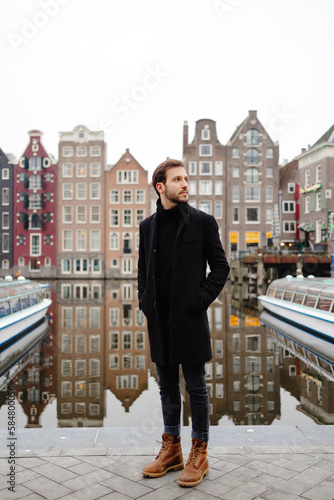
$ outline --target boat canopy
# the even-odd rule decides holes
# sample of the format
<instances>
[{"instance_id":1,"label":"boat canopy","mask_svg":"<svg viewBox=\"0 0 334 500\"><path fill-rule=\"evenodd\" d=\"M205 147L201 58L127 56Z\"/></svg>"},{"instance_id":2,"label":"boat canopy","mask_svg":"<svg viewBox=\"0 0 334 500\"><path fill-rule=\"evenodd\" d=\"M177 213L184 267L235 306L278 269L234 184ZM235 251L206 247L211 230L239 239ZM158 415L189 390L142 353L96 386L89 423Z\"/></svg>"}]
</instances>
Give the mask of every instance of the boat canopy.
<instances>
[{"instance_id":1,"label":"boat canopy","mask_svg":"<svg viewBox=\"0 0 334 500\"><path fill-rule=\"evenodd\" d=\"M26 282L2 282L0 279L0 301L15 297L15 296L19 296L23 294L36 292L40 290L40 285L36 282L27 280Z\"/></svg>"}]
</instances>

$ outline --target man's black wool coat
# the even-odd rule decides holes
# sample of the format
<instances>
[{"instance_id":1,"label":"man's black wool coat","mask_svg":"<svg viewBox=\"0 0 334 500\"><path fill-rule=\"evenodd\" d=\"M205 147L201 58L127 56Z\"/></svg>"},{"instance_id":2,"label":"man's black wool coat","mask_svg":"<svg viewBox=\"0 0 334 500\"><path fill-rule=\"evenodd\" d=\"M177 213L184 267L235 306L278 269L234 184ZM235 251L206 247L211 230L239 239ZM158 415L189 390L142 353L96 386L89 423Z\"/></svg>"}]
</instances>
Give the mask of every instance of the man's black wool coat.
<instances>
[{"instance_id":1,"label":"man's black wool coat","mask_svg":"<svg viewBox=\"0 0 334 500\"><path fill-rule=\"evenodd\" d=\"M215 218L186 204L179 204L181 215L176 237L172 261L171 290L171 305L169 321L169 333L167 349L163 337L163 333L157 300L157 240L158 236L157 225L157 214L155 213L141 222L138 267L138 292L139 304L147 319L148 331L152 361L161 364L188 363L202 363L212 359L212 354L208 321L206 310L218 295L226 282L229 271L229 266L221 243ZM207 262L211 271L207 274ZM201 307L201 298L203 303Z\"/></svg>"}]
</instances>

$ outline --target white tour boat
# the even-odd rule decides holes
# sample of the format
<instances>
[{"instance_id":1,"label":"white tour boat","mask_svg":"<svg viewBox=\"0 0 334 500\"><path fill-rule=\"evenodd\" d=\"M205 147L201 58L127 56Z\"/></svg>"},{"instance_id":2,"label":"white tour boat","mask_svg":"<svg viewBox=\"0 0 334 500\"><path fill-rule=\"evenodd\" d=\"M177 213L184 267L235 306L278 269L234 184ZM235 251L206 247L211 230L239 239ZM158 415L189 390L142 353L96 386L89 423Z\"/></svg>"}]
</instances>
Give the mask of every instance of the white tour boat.
<instances>
[{"instance_id":1,"label":"white tour boat","mask_svg":"<svg viewBox=\"0 0 334 500\"><path fill-rule=\"evenodd\" d=\"M312 275L307 278L300 277L294 278L289 276L285 278L274 280L269 286L266 295L259 296L258 299L265 309L276 315L288 323L298 326L310 334L315 335L329 341L334 342L334 279L326 278L314 278Z\"/></svg>"},{"instance_id":2,"label":"white tour boat","mask_svg":"<svg viewBox=\"0 0 334 500\"><path fill-rule=\"evenodd\" d=\"M43 321L48 308L52 302L50 299L43 297L43 290L45 286L33 281L20 277L13 281L11 277L0 279L0 351L4 351L10 344L16 342Z\"/></svg>"}]
</instances>

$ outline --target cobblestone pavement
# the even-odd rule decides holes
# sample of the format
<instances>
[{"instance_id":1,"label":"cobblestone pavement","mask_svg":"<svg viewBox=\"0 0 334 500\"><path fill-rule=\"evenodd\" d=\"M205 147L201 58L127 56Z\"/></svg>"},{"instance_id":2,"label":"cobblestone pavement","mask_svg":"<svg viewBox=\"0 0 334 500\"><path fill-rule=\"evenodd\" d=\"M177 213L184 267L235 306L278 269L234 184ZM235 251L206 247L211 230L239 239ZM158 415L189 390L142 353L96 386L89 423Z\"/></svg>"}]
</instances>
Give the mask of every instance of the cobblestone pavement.
<instances>
[{"instance_id":1,"label":"cobblestone pavement","mask_svg":"<svg viewBox=\"0 0 334 500\"><path fill-rule=\"evenodd\" d=\"M334 500L334 426L314 426L304 429L278 426L274 427L248 428L216 428L212 434L208 453L210 465L209 475L197 487L183 488L176 483L180 472L170 472L160 478L155 479L142 477L141 467L153 459L160 447L150 435L141 443L133 441L134 429L130 432L133 442L132 446L125 446L126 442L120 443L120 437L124 430L98 429L25 429L18 433L15 460L15 479L10 477L9 452L5 448L9 440L4 431L0 431L1 447L4 451L0 455L0 500L23 498L27 500L66 498L84 500L102 499L121 500L135 499L150 500L171 500L176 499L207 500L211 499L240 500L256 499L279 500L309 499L313 500ZM189 451L189 436L186 431L182 438L185 459ZM15 482L14 491L8 490L10 478ZM109 447L106 436L116 445ZM155 445L153 449L146 445L150 441ZM58 439L64 446L54 446ZM221 440L226 440L226 446L219 445ZM129 429L125 435L129 440ZM279 434L281 443L277 444Z\"/></svg>"}]
</instances>

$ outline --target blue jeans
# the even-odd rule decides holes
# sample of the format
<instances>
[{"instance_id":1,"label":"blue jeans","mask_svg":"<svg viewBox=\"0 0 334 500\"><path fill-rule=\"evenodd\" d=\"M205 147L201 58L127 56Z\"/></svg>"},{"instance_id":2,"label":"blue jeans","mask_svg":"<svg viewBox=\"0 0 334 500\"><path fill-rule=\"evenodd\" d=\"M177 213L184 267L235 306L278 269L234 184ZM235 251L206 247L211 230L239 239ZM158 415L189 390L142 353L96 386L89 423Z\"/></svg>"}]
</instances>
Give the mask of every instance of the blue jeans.
<instances>
[{"instance_id":1,"label":"blue jeans","mask_svg":"<svg viewBox=\"0 0 334 500\"><path fill-rule=\"evenodd\" d=\"M205 363L199 363L197 364L182 364L182 369L186 384L186 389L190 397L190 406L192 422L192 430L191 437L203 441L208 441L209 437L209 401L205 377ZM164 432L170 435L178 437L180 434L181 426L180 422L181 414L181 397L179 385L179 364L165 365L156 364L157 371L160 389L160 394L164 425Z\"/></svg>"}]
</instances>

